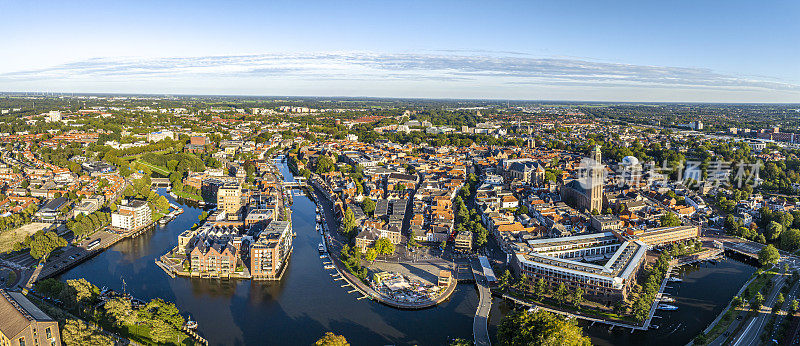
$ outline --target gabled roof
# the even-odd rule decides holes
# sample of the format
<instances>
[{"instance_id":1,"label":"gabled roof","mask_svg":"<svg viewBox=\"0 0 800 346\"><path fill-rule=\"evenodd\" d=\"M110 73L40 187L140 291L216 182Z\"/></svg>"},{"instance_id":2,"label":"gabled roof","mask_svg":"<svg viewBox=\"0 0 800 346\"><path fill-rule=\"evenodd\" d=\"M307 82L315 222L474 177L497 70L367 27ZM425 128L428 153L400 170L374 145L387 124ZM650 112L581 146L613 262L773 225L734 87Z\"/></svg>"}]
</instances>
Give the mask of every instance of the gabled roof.
<instances>
[{"instance_id":1,"label":"gabled roof","mask_svg":"<svg viewBox=\"0 0 800 346\"><path fill-rule=\"evenodd\" d=\"M7 338L12 339L23 331L34 321L54 321L51 318L34 305L23 295L17 292L9 292L4 290L0 290L0 319L0 330Z\"/></svg>"}]
</instances>

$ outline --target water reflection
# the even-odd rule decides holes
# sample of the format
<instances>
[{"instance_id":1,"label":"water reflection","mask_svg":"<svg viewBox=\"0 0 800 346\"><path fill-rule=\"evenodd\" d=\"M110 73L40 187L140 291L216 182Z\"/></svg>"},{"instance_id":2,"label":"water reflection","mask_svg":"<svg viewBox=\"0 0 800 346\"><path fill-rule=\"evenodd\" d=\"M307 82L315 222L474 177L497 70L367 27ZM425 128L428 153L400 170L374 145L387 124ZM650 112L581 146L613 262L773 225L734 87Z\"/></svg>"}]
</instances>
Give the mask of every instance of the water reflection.
<instances>
[{"instance_id":1,"label":"water reflection","mask_svg":"<svg viewBox=\"0 0 800 346\"><path fill-rule=\"evenodd\" d=\"M354 345L409 344L434 345L446 344L448 337L471 338L473 317L478 298L474 287L468 285L460 286L449 301L435 308L421 311L400 311L366 300L358 300L330 276L330 272L323 269L317 251L319 236L314 227L314 203L300 194L295 194L292 216L295 231L294 250L283 280L279 282L252 282L248 280L218 280L179 278L172 279L154 264L154 260L175 245L177 235L195 223L203 209L173 199L162 188L158 192L183 208L185 212L163 227L158 227L134 239L124 240L102 253L62 275L61 280L84 277L97 285L121 290L123 278L127 286L127 290L137 297L145 300L158 297L175 302L185 315L189 315L199 323L200 333L213 344L238 345L261 345L265 344L286 345L311 344L327 330L342 334ZM289 170L281 164L281 171L291 180Z\"/></svg>"}]
</instances>

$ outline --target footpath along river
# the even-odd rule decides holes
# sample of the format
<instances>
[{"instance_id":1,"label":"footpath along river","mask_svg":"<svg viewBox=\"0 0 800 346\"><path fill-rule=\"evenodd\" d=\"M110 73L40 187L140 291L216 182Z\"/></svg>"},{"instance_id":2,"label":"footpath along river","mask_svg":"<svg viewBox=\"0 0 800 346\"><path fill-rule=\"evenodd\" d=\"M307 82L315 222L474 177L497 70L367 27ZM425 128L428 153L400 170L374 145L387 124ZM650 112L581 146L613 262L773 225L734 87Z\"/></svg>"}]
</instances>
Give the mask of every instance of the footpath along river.
<instances>
[{"instance_id":1,"label":"footpath along river","mask_svg":"<svg viewBox=\"0 0 800 346\"><path fill-rule=\"evenodd\" d=\"M356 301L356 293L351 294L329 275L332 271L323 269L317 249L320 237L315 228L315 206L310 199L295 192L292 219L297 236L294 240L294 251L283 280L279 282L252 282L248 280L231 280L171 278L154 264L154 260L176 244L178 234L196 222L202 209L171 198L162 188L158 192L183 208L185 212L172 221L134 239L124 240L84 263L61 275L61 280L83 277L98 286L121 290L123 278L127 291L139 299L162 298L176 303L182 312L199 323L199 333L213 345L310 345L327 331L343 335L354 345L414 344L425 345L443 345L452 337L471 339L473 315L478 301L477 293L473 285L460 285L449 301L433 308L417 311L405 311L394 309L366 299ZM279 163L278 166L288 181L293 179L287 165Z\"/></svg>"}]
</instances>

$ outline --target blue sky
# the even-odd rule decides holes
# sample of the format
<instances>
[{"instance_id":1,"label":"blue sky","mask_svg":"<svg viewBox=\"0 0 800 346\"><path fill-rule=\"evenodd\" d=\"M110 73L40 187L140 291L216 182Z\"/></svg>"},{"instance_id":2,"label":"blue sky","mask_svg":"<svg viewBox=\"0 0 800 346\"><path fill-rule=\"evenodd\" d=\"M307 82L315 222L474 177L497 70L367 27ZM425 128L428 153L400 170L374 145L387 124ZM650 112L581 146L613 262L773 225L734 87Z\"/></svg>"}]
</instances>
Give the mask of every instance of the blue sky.
<instances>
[{"instance_id":1,"label":"blue sky","mask_svg":"<svg viewBox=\"0 0 800 346\"><path fill-rule=\"evenodd\" d=\"M218 1L95 1L0 1L0 48L0 91L36 91L341 96L424 97L568 100L733 102L800 102L800 1L532 1L516 2L494 1Z\"/></svg>"}]
</instances>

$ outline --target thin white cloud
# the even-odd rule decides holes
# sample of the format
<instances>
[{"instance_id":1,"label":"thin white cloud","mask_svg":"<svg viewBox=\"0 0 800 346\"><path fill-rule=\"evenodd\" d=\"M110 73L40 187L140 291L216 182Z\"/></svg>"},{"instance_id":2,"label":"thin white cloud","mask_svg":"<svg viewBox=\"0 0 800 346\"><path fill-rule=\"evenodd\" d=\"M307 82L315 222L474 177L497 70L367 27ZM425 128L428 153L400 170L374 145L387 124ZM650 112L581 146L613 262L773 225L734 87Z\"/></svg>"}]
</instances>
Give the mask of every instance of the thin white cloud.
<instances>
[{"instance_id":1,"label":"thin white cloud","mask_svg":"<svg viewBox=\"0 0 800 346\"><path fill-rule=\"evenodd\" d=\"M403 84L404 88L410 83L426 83L430 86L455 88L482 85L489 87L517 87L527 85L562 87L580 87L596 89L631 88L667 88L746 92L751 91L762 93L774 91L788 94L792 99L800 95L800 86L775 79L726 75L702 68L651 66L611 63L565 58L535 58L517 54L501 56L487 54L459 55L454 52L439 54L318 53L314 54L274 54L157 58L98 58L34 70L18 71L0 74L0 88L9 85L46 85L52 82L60 83L121 82L132 79L155 83L199 80L211 82L221 79L263 80L270 83L292 81L333 83L341 81ZM489 91L488 97L497 97Z\"/></svg>"}]
</instances>

